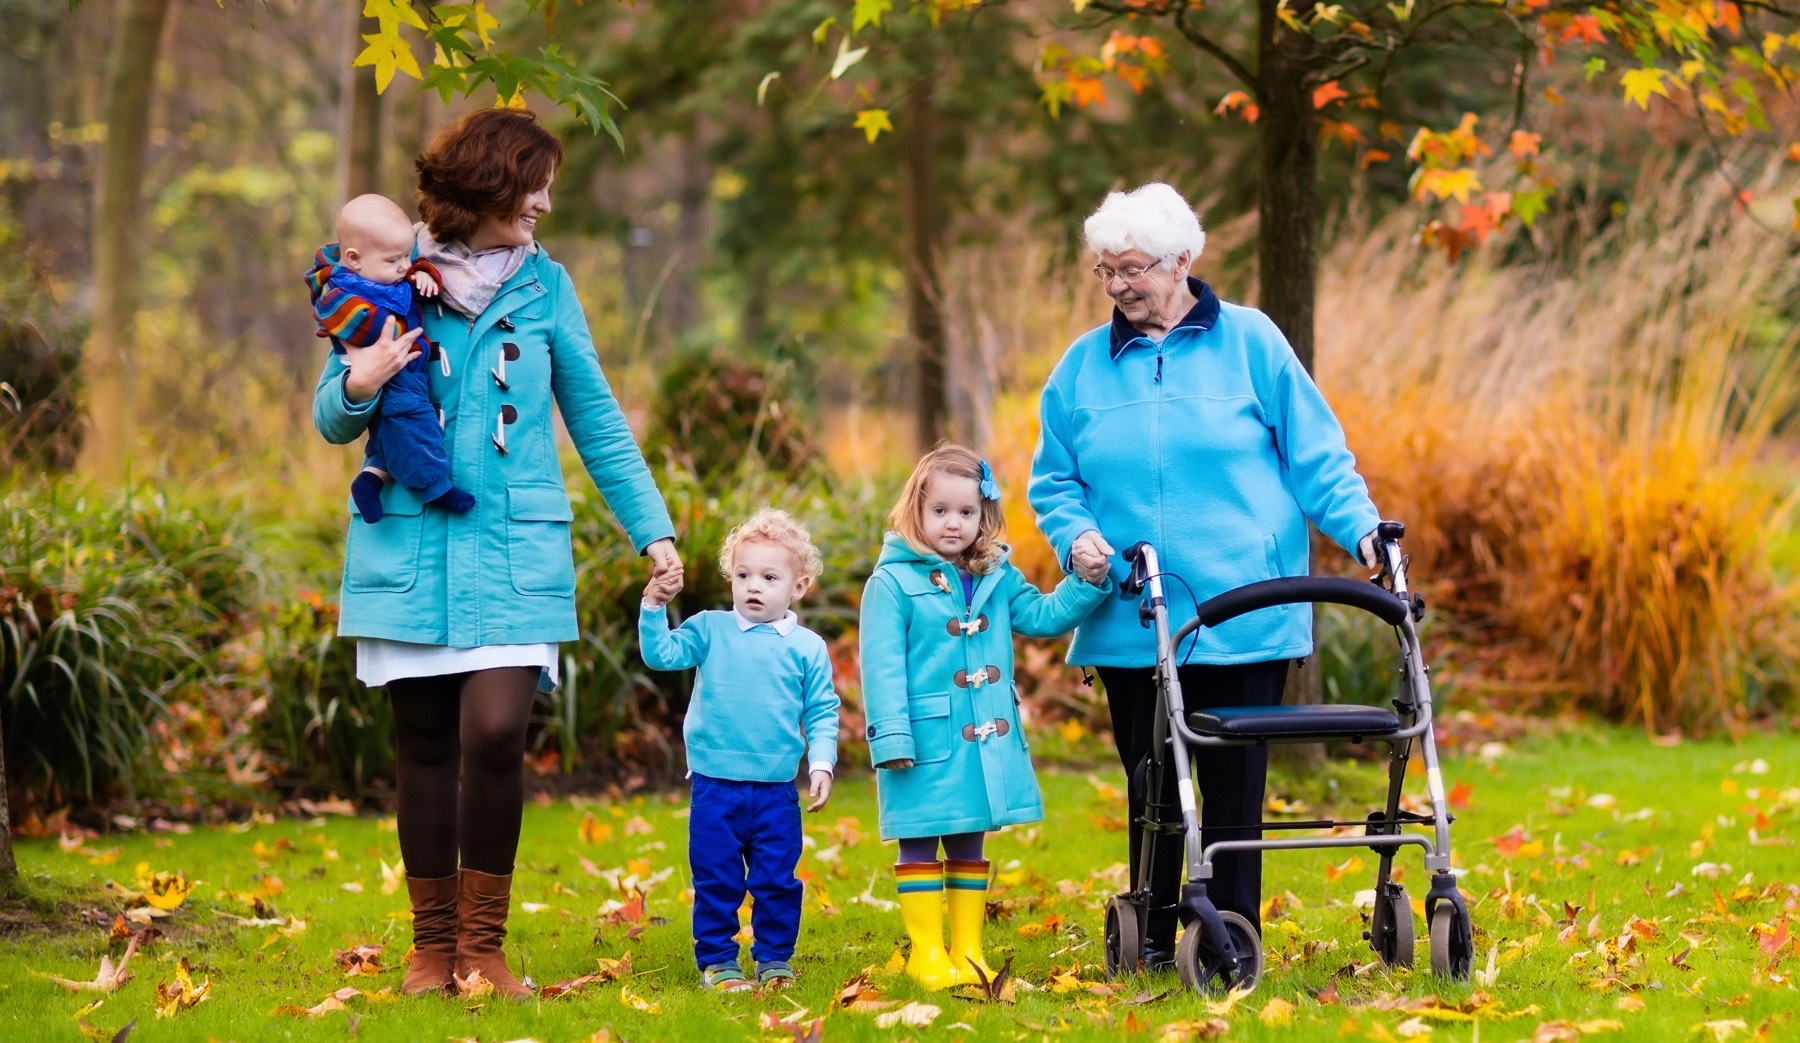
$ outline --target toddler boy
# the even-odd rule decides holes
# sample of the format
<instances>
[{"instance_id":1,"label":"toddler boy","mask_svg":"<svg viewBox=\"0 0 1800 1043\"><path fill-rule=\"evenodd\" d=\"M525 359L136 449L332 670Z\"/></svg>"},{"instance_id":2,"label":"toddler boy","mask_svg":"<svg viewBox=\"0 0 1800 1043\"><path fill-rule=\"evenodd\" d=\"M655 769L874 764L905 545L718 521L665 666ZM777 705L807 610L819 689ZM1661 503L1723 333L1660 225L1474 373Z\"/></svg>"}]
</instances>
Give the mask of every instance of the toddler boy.
<instances>
[{"instance_id":1,"label":"toddler boy","mask_svg":"<svg viewBox=\"0 0 1800 1043\"><path fill-rule=\"evenodd\" d=\"M837 752L838 706L825 642L801 625L789 607L808 591L823 566L806 530L782 510L763 509L728 534L719 561L732 586L733 609L702 611L671 632L665 607L676 591L675 583L652 579L645 589L639 627L644 661L655 670L699 669L683 730L692 785L689 825L689 857L694 889L693 930L695 959L707 987L721 991L748 990L752 985L739 967L738 912L746 892L752 897L753 956L757 982L779 989L794 980L791 960L797 939L803 887L794 874L802 849L801 820L793 780L803 752L811 775L809 813L822 809L829 798Z\"/></svg>"}]
</instances>

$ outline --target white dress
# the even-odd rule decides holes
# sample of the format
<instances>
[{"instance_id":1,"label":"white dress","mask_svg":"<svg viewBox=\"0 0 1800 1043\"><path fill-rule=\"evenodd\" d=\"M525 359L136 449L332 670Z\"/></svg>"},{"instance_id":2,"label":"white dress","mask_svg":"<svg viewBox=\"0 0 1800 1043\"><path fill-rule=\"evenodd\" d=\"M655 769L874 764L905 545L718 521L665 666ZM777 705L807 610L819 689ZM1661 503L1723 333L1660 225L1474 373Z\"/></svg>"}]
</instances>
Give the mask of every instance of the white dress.
<instances>
[{"instance_id":1,"label":"white dress","mask_svg":"<svg viewBox=\"0 0 1800 1043\"><path fill-rule=\"evenodd\" d=\"M539 667L544 673L546 690L555 688L560 682L558 646L554 643L502 644L463 648L411 643L375 638L360 638L357 642L357 679L369 687L379 687L398 679L439 676L504 667Z\"/></svg>"}]
</instances>

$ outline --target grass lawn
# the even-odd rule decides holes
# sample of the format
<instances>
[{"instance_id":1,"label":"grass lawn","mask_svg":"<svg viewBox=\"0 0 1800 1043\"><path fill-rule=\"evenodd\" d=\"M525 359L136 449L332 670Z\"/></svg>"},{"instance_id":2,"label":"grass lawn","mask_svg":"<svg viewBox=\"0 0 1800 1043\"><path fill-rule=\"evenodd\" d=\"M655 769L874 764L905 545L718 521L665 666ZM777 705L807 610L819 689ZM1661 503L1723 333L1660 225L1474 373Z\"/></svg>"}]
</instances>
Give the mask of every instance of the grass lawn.
<instances>
[{"instance_id":1,"label":"grass lawn","mask_svg":"<svg viewBox=\"0 0 1800 1043\"><path fill-rule=\"evenodd\" d=\"M1579 1030L1631 1039L1796 1038L1799 914L1800 757L1789 735L1659 747L1629 732L1586 730L1447 760L1460 803L1455 855L1476 918L1479 972L1495 952L1491 982L1458 984L1381 969L1362 940L1356 893L1373 885L1373 853L1311 852L1269 855L1264 890L1277 902L1264 931L1269 963L1259 990L1232 1005L1183 993L1174 974L1099 987L1101 906L1124 880L1119 772L1046 771L1047 821L991 840L1006 912L988 928L990 963L1011 957L1024 983L1013 1006L924 993L888 967L905 935L890 900L893 850L876 839L872 782L846 778L826 811L810 819L802 875L810 878L795 987L778 995L725 997L700 991L689 951L684 805L679 795L538 804L527 808L508 953L540 986L576 977L629 953L631 976L534 1003L380 996L398 986L409 937L404 889L386 890L383 869L399 862L392 819L334 817L98 838L71 852L53 840L22 843L18 856L28 893L75 903L56 929L18 929L0 939L0 1039L81 1039L80 1017L103 1040L135 1019L134 1041L209 1039L585 1040L606 1029L613 1040L792 1040L792 1031L761 1025L763 1015L825 1016L822 1039L1191 1039L1225 1031L1230 1039L1574 1039ZM139 862L201 881L130 967L131 981L83 1014L99 993L70 994L38 973L91 980L103 955L124 950L107 939L114 913L143 903L103 890L109 879L133 888ZM1383 780L1375 765L1346 764L1277 792L1315 816L1324 806L1360 817ZM879 1027L876 1013L833 1010L840 988L867 968L884 1000L920 1000L942 1009L929 1028ZM204 1003L158 1018L155 993L184 957L211 991ZM347 977L333 951L383 945L378 973ZM312 1007L348 985L370 992L316 1018L279 1009ZM643 930L632 930L631 879L650 880ZM259 890L286 925L243 923ZM1415 850L1400 858L1416 899L1426 882ZM1421 918L1418 965L1428 966Z\"/></svg>"}]
</instances>

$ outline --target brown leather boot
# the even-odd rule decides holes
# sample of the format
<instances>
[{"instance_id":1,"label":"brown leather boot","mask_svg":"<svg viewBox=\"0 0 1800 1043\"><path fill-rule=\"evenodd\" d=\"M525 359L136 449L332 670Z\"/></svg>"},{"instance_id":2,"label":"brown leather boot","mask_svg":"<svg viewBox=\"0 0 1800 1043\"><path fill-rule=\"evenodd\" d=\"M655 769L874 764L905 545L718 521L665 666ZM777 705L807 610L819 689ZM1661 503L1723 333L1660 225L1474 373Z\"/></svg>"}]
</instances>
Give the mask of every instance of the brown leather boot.
<instances>
[{"instance_id":1,"label":"brown leather boot","mask_svg":"<svg viewBox=\"0 0 1800 1043\"><path fill-rule=\"evenodd\" d=\"M458 932L458 877L454 876L434 879L406 878L413 918L413 951L409 968L401 986L401 994L410 996L435 991L448 993L452 991Z\"/></svg>"},{"instance_id":2,"label":"brown leather boot","mask_svg":"<svg viewBox=\"0 0 1800 1043\"><path fill-rule=\"evenodd\" d=\"M502 948L509 910L511 874L500 876L464 868L460 872L460 887L457 907L459 928L456 945L456 976L468 980L475 972L492 984L497 995L519 1000L531 998L534 993L507 969Z\"/></svg>"}]
</instances>

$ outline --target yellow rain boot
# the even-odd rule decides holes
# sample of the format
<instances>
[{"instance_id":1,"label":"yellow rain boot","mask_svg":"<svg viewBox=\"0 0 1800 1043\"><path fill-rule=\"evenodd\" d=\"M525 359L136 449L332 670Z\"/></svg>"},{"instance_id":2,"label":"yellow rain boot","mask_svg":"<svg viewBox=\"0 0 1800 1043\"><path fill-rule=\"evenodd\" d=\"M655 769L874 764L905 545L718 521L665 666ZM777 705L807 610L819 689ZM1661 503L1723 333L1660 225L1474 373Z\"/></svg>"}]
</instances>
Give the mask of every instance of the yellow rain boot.
<instances>
[{"instance_id":1,"label":"yellow rain boot","mask_svg":"<svg viewBox=\"0 0 1800 1043\"><path fill-rule=\"evenodd\" d=\"M929 990L945 989L957 984L959 979L944 948L943 933L943 863L934 861L925 863L904 863L896 865L897 889L904 925L911 941L911 953L905 968L907 975Z\"/></svg>"},{"instance_id":2,"label":"yellow rain boot","mask_svg":"<svg viewBox=\"0 0 1800 1043\"><path fill-rule=\"evenodd\" d=\"M995 973L985 962L980 943L984 921L989 874L989 862L985 860L946 860L944 864L944 883L950 928L949 956L955 970L958 984L980 984L982 974L991 982Z\"/></svg>"}]
</instances>

